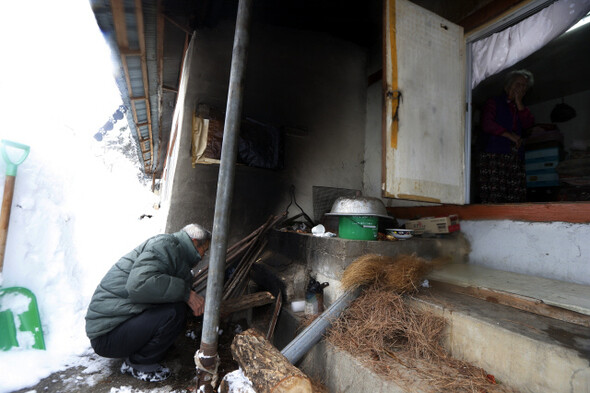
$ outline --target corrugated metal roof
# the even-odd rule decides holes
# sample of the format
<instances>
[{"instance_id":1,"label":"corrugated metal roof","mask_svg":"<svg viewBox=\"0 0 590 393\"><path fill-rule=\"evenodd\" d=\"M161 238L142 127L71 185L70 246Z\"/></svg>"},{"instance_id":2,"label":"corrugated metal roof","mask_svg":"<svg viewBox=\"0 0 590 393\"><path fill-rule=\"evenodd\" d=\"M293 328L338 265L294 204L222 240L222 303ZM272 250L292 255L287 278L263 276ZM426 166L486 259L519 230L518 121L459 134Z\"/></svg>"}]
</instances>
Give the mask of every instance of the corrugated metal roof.
<instances>
[{"instance_id":1,"label":"corrugated metal roof","mask_svg":"<svg viewBox=\"0 0 590 393\"><path fill-rule=\"evenodd\" d=\"M161 176L170 130L176 92L187 32L179 27L178 23L166 22L165 9L158 10L159 2L152 0L89 0L97 21L113 53L119 71L115 78L125 106L129 109L127 113L128 121L132 134L138 144L145 174L152 174L157 178ZM179 13L192 2L187 0L161 2L168 4ZM163 48L167 48L165 57L157 52L159 43ZM168 89L165 94L161 94L164 85Z\"/></svg>"}]
</instances>

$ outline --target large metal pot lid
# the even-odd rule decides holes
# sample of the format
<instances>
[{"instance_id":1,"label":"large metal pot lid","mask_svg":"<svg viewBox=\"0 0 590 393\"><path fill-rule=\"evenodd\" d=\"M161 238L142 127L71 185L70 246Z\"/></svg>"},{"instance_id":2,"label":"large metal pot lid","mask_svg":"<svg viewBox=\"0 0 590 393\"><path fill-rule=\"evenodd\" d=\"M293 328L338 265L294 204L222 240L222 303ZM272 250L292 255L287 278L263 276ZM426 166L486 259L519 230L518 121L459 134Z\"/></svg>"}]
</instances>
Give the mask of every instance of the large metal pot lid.
<instances>
[{"instance_id":1,"label":"large metal pot lid","mask_svg":"<svg viewBox=\"0 0 590 393\"><path fill-rule=\"evenodd\" d=\"M387 213L386 207L380 199L371 197L364 197L339 197L334 203L330 213L326 213L326 215L342 216L376 216L386 218L392 218Z\"/></svg>"}]
</instances>

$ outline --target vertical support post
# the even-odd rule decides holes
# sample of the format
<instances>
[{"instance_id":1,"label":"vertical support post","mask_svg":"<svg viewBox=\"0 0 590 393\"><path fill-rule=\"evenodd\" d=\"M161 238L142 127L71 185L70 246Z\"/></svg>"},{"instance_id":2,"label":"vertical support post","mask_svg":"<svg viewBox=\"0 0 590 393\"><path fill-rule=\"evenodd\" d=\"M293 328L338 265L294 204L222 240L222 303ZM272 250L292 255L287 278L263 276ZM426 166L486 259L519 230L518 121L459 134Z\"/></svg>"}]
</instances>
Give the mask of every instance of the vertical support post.
<instances>
[{"instance_id":1,"label":"vertical support post","mask_svg":"<svg viewBox=\"0 0 590 393\"><path fill-rule=\"evenodd\" d=\"M475 168L472 168L472 131L471 133L472 125L472 82L473 60L473 43L466 43L466 58L465 93L466 101L465 124L465 160L464 164L465 172L464 176L465 192L465 204L471 204L471 194L472 172Z\"/></svg>"},{"instance_id":2,"label":"vertical support post","mask_svg":"<svg viewBox=\"0 0 590 393\"><path fill-rule=\"evenodd\" d=\"M200 350L195 354L198 382L197 391L212 392L217 382L217 368L219 360L217 351L220 309L223 285L228 233L234 182L235 166L243 97L244 83L249 41L249 26L252 0L239 0L231 66L224 132L216 198L211 248L204 315Z\"/></svg>"}]
</instances>

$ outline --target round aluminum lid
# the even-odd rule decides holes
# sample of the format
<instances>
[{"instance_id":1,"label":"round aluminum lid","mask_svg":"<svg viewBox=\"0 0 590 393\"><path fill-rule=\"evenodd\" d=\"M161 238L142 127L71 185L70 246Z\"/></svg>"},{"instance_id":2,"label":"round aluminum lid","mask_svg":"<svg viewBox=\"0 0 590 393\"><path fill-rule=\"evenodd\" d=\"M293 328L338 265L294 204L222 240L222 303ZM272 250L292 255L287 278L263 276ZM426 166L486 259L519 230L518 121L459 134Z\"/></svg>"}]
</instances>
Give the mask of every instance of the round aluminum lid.
<instances>
[{"instance_id":1,"label":"round aluminum lid","mask_svg":"<svg viewBox=\"0 0 590 393\"><path fill-rule=\"evenodd\" d=\"M386 208L384 204L380 199L371 197L339 197L334 203L330 213L326 213L326 215L332 215L347 216L351 215L358 216L377 216L387 218L393 218L388 216Z\"/></svg>"}]
</instances>

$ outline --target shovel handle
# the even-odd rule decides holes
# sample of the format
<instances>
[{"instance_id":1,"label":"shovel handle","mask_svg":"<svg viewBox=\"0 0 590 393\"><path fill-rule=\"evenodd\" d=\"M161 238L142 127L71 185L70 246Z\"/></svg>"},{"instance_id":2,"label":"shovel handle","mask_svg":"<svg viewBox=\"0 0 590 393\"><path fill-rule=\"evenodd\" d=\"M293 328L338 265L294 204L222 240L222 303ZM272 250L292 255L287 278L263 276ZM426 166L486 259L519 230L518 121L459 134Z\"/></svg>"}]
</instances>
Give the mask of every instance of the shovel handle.
<instances>
[{"instance_id":1,"label":"shovel handle","mask_svg":"<svg viewBox=\"0 0 590 393\"><path fill-rule=\"evenodd\" d=\"M2 157L6 165L6 174L2 205L0 216L0 273L2 271L4 260L9 221L15 184L15 179L17 171L17 167L26 159L30 151L30 146L7 140L0 140L0 149ZM16 149L21 150L21 156L14 161L11 159L6 150L6 146Z\"/></svg>"},{"instance_id":2,"label":"shovel handle","mask_svg":"<svg viewBox=\"0 0 590 393\"><path fill-rule=\"evenodd\" d=\"M30 147L26 145L11 141L7 140L2 140L0 146L3 159L6 164L6 175L12 176L16 176L17 171L17 167L28 157L30 151ZM22 152L21 156L15 161L11 159L6 150L6 146L21 150Z\"/></svg>"},{"instance_id":3,"label":"shovel handle","mask_svg":"<svg viewBox=\"0 0 590 393\"><path fill-rule=\"evenodd\" d=\"M0 216L0 272L2 272L4 260L10 213L11 209L14 190L15 182L15 176L6 175L1 211Z\"/></svg>"}]
</instances>

